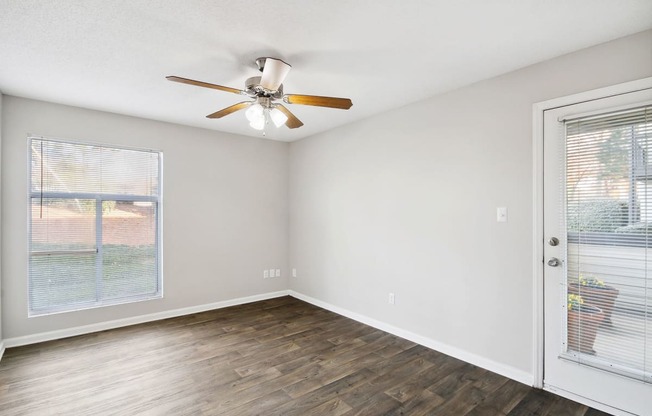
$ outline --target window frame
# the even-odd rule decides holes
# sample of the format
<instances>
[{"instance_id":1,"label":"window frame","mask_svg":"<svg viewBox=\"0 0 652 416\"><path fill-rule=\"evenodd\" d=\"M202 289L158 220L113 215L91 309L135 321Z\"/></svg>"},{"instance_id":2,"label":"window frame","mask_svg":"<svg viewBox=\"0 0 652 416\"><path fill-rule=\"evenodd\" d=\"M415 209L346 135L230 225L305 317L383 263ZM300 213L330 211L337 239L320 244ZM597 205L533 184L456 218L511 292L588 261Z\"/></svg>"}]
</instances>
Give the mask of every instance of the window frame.
<instances>
[{"instance_id":1,"label":"window frame","mask_svg":"<svg viewBox=\"0 0 652 416\"><path fill-rule=\"evenodd\" d=\"M99 308L109 306L159 299L163 299L163 242L162 238L163 184L163 152L159 150L124 146L102 143L54 138L29 134L27 142L28 177L27 192L28 227L27 234L28 253L27 258L27 298L28 317L34 317ZM32 180L32 143L36 140L41 140L73 145L93 146L116 150L122 150L154 153L158 155L158 168L156 196L151 196L128 194L113 194L78 192L56 192L34 191ZM102 241L103 227L102 223L103 217L102 205L104 201L145 202L151 202L155 208L155 231L156 257L155 261L157 273L156 280L157 291L153 294L140 294L106 299L101 297L103 273L103 252ZM95 200L95 249L71 250L34 251L32 245L32 200L46 198ZM95 282L97 282L96 297L95 301L81 302L36 309L32 309L32 299L31 295L32 277L30 264L33 256L61 255L83 255L96 254Z\"/></svg>"}]
</instances>

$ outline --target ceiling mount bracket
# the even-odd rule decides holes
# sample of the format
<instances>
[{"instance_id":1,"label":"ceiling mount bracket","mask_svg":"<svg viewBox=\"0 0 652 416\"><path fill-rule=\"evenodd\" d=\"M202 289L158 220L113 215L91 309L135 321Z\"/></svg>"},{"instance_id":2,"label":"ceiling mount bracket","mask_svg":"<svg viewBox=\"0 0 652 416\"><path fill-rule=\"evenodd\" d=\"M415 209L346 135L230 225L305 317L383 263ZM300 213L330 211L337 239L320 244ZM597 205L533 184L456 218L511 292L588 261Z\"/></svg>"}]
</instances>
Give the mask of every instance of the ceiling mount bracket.
<instances>
[{"instance_id":1,"label":"ceiling mount bracket","mask_svg":"<svg viewBox=\"0 0 652 416\"><path fill-rule=\"evenodd\" d=\"M264 57L260 57L256 59L255 62L260 72L263 72L265 65L266 59L268 58Z\"/></svg>"}]
</instances>

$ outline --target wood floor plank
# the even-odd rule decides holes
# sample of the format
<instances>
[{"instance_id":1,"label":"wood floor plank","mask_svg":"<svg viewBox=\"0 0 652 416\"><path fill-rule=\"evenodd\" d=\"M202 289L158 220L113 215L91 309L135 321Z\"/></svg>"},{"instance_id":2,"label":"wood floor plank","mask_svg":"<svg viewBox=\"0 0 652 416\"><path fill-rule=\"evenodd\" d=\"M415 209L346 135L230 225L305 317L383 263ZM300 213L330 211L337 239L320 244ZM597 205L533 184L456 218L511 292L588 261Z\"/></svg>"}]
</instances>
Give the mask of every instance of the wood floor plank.
<instances>
[{"instance_id":1,"label":"wood floor plank","mask_svg":"<svg viewBox=\"0 0 652 416\"><path fill-rule=\"evenodd\" d=\"M428 413L433 416L458 415L465 415L472 411L475 407L486 399L487 393L481 390L470 383L468 383L456 391L455 394L446 399L442 404L437 406Z\"/></svg>"},{"instance_id":2,"label":"wood floor plank","mask_svg":"<svg viewBox=\"0 0 652 416\"><path fill-rule=\"evenodd\" d=\"M412 342L287 296L279 298L27 346L7 349L0 365L0 412L3 416L60 415L254 415L277 416L331 415L434 415L485 416L489 415L596 416L603 413L543 391L534 389Z\"/></svg>"},{"instance_id":3,"label":"wood floor plank","mask_svg":"<svg viewBox=\"0 0 652 416\"><path fill-rule=\"evenodd\" d=\"M564 399L560 398L557 398L547 413L551 416L585 416L588 409L587 406Z\"/></svg>"},{"instance_id":4,"label":"wood floor plank","mask_svg":"<svg viewBox=\"0 0 652 416\"><path fill-rule=\"evenodd\" d=\"M498 415L507 414L533 389L518 382L511 380L506 380L506 382L502 385L492 394L481 403L478 407L480 408L476 413L484 414L493 412Z\"/></svg>"},{"instance_id":5,"label":"wood floor plank","mask_svg":"<svg viewBox=\"0 0 652 416\"><path fill-rule=\"evenodd\" d=\"M461 367L444 377L428 389L447 400L452 397L460 390L474 383L488 371L466 363Z\"/></svg>"},{"instance_id":6,"label":"wood floor plank","mask_svg":"<svg viewBox=\"0 0 652 416\"><path fill-rule=\"evenodd\" d=\"M387 413L387 416L394 415L410 415L415 416L427 414L445 402L445 399L427 390L420 390L418 394L405 401L401 402L400 406Z\"/></svg>"},{"instance_id":7,"label":"wood floor plank","mask_svg":"<svg viewBox=\"0 0 652 416\"><path fill-rule=\"evenodd\" d=\"M549 393L541 390L530 390L527 394L508 414L508 416L538 416L547 414L554 402L556 398Z\"/></svg>"},{"instance_id":8,"label":"wood floor plank","mask_svg":"<svg viewBox=\"0 0 652 416\"><path fill-rule=\"evenodd\" d=\"M374 374L369 371L364 369L339 379L307 394L301 397L290 401L278 407L269 413L267 416L301 416L310 409L316 408L321 404L340 397L342 392L356 387L365 383L367 379Z\"/></svg>"},{"instance_id":9,"label":"wood floor plank","mask_svg":"<svg viewBox=\"0 0 652 416\"><path fill-rule=\"evenodd\" d=\"M394 411L400 407L401 403L388 396L383 392L378 392L360 405L354 407L348 412L343 415L348 416L370 416L385 415Z\"/></svg>"},{"instance_id":10,"label":"wood floor plank","mask_svg":"<svg viewBox=\"0 0 652 416\"><path fill-rule=\"evenodd\" d=\"M314 408L310 409L305 412L301 413L301 415L310 416L319 416L326 415L339 416L345 413L352 408L344 402L337 398L329 400Z\"/></svg>"}]
</instances>

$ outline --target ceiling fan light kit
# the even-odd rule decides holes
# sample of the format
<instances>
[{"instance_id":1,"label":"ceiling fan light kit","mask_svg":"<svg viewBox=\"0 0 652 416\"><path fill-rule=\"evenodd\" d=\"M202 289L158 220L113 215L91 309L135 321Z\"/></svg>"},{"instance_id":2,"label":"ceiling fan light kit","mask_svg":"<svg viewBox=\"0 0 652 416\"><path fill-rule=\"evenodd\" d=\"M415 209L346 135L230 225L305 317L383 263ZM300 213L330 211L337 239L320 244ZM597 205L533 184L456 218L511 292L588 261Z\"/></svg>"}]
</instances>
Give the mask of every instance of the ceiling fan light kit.
<instances>
[{"instance_id":1,"label":"ceiling fan light kit","mask_svg":"<svg viewBox=\"0 0 652 416\"><path fill-rule=\"evenodd\" d=\"M281 100L285 103L323 107L348 110L352 105L351 99L345 98L315 96L283 93L283 82L291 69L290 65L280 59L264 57L255 60L258 69L262 72L262 76L249 77L246 81L244 90L194 80L175 76L165 77L171 81L208 88L250 97L254 101L247 101L238 103L208 115L207 118L220 118L246 108L245 115L252 128L263 131L270 120L277 127L284 125L291 129L300 127L304 124L283 105L273 101Z\"/></svg>"},{"instance_id":2,"label":"ceiling fan light kit","mask_svg":"<svg viewBox=\"0 0 652 416\"><path fill-rule=\"evenodd\" d=\"M283 125L287 122L288 118L285 114L276 108L273 108L270 112L269 110L269 115L276 127L279 127Z\"/></svg>"},{"instance_id":3,"label":"ceiling fan light kit","mask_svg":"<svg viewBox=\"0 0 652 416\"><path fill-rule=\"evenodd\" d=\"M256 100L264 103L257 102L249 106L245 113L246 118L250 123L251 127L257 130L264 130L270 119L277 128L285 124L288 119L289 118L274 105L268 102L266 103L270 99L260 98Z\"/></svg>"}]
</instances>

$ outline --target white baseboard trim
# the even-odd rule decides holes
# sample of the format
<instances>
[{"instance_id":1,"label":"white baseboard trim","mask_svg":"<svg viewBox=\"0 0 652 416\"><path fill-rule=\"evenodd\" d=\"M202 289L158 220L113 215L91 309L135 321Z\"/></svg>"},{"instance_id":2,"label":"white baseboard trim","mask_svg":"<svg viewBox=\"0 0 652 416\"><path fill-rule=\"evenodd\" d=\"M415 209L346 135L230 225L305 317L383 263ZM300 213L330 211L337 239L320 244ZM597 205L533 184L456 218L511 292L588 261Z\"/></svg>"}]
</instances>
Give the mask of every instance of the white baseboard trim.
<instances>
[{"instance_id":1,"label":"white baseboard trim","mask_svg":"<svg viewBox=\"0 0 652 416\"><path fill-rule=\"evenodd\" d=\"M391 325L348 310L311 297L294 291L290 290L288 294L293 297L338 314L392 334L453 357L501 375L532 387L534 383L533 375L524 371L494 361L458 348Z\"/></svg>"},{"instance_id":2,"label":"white baseboard trim","mask_svg":"<svg viewBox=\"0 0 652 416\"><path fill-rule=\"evenodd\" d=\"M24 336L5 339L2 351L4 351L4 347L8 348L31 344L85 334L154 321L187 315L217 309L285 296L289 295L288 291L284 290L239 298L183 308L115 320L86 325Z\"/></svg>"},{"instance_id":3,"label":"white baseboard trim","mask_svg":"<svg viewBox=\"0 0 652 416\"><path fill-rule=\"evenodd\" d=\"M1 360L3 355L5 351L5 346L3 341L0 341L0 360Z\"/></svg>"}]
</instances>

